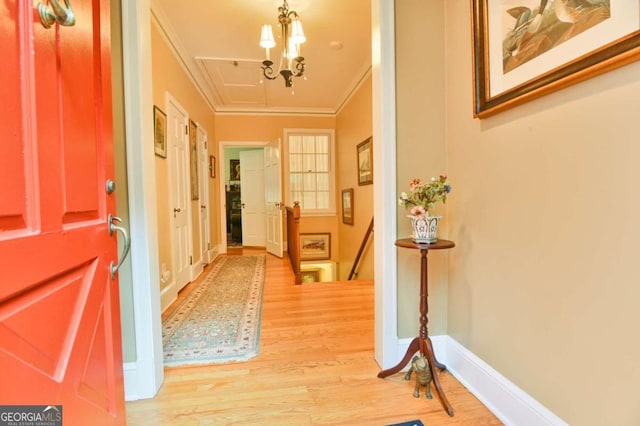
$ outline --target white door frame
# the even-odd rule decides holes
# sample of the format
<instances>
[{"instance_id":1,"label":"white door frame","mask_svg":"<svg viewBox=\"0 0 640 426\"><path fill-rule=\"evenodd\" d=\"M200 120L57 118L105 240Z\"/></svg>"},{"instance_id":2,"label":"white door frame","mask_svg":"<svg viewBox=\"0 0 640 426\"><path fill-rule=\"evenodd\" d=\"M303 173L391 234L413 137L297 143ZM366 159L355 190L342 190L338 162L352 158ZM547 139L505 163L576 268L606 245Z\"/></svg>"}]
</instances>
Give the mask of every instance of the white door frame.
<instances>
[{"instance_id":1,"label":"white door frame","mask_svg":"<svg viewBox=\"0 0 640 426\"><path fill-rule=\"evenodd\" d=\"M219 203L220 225L220 232L219 253L227 253L227 244L226 237L227 233L226 206L226 185L224 172L226 161L224 154L225 148L229 148L234 147L239 148L243 147L250 148L258 148L267 146L270 142L258 141L220 141L218 155L220 160L219 165L220 176L219 181L219 192L220 196Z\"/></svg>"},{"instance_id":2,"label":"white door frame","mask_svg":"<svg viewBox=\"0 0 640 426\"><path fill-rule=\"evenodd\" d=\"M150 0L122 1L124 103L125 112L127 167L127 181L129 196L129 212L130 234L132 241L131 251L132 289L136 361L124 364L125 399L129 401L153 397L161 387L164 377L160 298L160 275L157 231L158 227L153 123L150 119L153 108L153 98L151 52L151 19Z\"/></svg>"},{"instance_id":3,"label":"white door frame","mask_svg":"<svg viewBox=\"0 0 640 426\"><path fill-rule=\"evenodd\" d=\"M140 0L133 2L122 1L122 7L127 153L127 168L137 172L128 174L130 221L132 242L131 255L136 345L137 361L125 366L125 398L131 400L153 397L161 386L164 376L161 329L155 171L155 160L153 152L153 128L149 115L153 108L153 98L151 54L151 0ZM398 343L397 328L397 263L394 243L396 236L395 89L394 0L371 0L372 20L372 59L373 137L378 143L374 144L374 215L378 223L384 223L374 232L375 260L375 359L385 369L397 362ZM221 235L226 235L226 214L221 214ZM226 252L226 238L222 238L221 252ZM220 179L221 197L224 193L224 179ZM219 154L221 163L225 157Z\"/></svg>"},{"instance_id":4,"label":"white door frame","mask_svg":"<svg viewBox=\"0 0 640 426\"><path fill-rule=\"evenodd\" d=\"M377 226L374 235L375 260L374 275L375 301L374 311L375 323L374 331L375 359L383 369L389 368L402 358L406 345L401 345L398 337L397 316L397 255L395 245L397 234L396 115L395 68L395 0L371 0L372 51L372 137L377 142L373 144L374 176L373 193L375 222L383 226Z\"/></svg>"}]
</instances>

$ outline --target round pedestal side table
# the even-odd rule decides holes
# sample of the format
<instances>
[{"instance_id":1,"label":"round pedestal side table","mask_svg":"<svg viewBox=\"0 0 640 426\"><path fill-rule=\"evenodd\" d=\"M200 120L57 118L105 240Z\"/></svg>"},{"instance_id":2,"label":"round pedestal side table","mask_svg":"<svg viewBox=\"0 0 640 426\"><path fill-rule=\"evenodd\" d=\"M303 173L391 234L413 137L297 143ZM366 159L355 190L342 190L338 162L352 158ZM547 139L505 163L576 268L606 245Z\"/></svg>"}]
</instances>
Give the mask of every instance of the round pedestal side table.
<instances>
[{"instance_id":1,"label":"round pedestal side table","mask_svg":"<svg viewBox=\"0 0 640 426\"><path fill-rule=\"evenodd\" d=\"M432 380L444 408L450 416L453 416L454 412L443 391L439 381L436 368L442 371L446 370L446 366L438 361L435 356L431 340L428 334L428 254L429 250L440 250L454 248L456 244L452 241L440 239L433 243L427 244L413 242L410 238L396 240L395 245L399 247L419 250L421 255L420 284L420 317L419 336L413 339L403 359L394 367L381 371L378 375L379 378L384 378L396 373L403 369L410 361L412 357L416 352L420 352L428 361L432 376Z\"/></svg>"}]
</instances>

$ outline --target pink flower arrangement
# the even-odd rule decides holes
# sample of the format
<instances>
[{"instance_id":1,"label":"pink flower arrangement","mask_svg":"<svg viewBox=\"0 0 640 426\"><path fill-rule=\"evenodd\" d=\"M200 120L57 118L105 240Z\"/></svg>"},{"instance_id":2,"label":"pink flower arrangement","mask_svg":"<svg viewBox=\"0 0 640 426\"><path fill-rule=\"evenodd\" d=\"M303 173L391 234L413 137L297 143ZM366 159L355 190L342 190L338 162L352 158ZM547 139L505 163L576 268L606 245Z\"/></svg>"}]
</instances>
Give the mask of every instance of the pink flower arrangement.
<instances>
[{"instance_id":1,"label":"pink flower arrangement","mask_svg":"<svg viewBox=\"0 0 640 426\"><path fill-rule=\"evenodd\" d=\"M399 203L410 209L410 214L416 216L420 219L429 214L429 210L434 208L436 202L441 201L445 204L447 196L451 191L451 186L446 175L440 175L439 178L432 178L428 184L423 183L420 178L414 178L410 183L410 188L409 192L402 192L399 198Z\"/></svg>"}]
</instances>

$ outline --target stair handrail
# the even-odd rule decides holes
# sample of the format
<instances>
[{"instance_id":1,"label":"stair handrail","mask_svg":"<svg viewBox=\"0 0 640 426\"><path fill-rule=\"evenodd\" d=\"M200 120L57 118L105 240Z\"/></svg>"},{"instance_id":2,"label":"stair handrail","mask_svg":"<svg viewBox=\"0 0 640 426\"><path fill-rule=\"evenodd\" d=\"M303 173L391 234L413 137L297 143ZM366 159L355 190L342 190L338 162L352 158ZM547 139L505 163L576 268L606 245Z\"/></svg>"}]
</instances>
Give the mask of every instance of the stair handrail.
<instances>
[{"instance_id":1,"label":"stair handrail","mask_svg":"<svg viewBox=\"0 0 640 426\"><path fill-rule=\"evenodd\" d=\"M370 224L366 232L357 254L353 265L348 277L348 280L351 280L354 275L357 277L356 269L366 246L370 236L373 231L374 225L374 218L372 217Z\"/></svg>"}]
</instances>

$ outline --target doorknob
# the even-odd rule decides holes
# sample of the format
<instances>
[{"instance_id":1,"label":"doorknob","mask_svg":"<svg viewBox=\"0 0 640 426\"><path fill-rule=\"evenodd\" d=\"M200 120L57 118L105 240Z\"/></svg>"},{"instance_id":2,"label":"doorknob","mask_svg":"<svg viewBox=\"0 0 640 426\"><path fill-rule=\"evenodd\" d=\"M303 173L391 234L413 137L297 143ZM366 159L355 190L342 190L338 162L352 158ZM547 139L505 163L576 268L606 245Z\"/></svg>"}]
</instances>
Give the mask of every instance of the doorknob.
<instances>
[{"instance_id":1,"label":"doorknob","mask_svg":"<svg viewBox=\"0 0 640 426\"><path fill-rule=\"evenodd\" d=\"M174 213L178 213L182 211L181 210L180 208L175 208L173 209Z\"/></svg>"},{"instance_id":2,"label":"doorknob","mask_svg":"<svg viewBox=\"0 0 640 426\"><path fill-rule=\"evenodd\" d=\"M241 203L241 208L245 208L245 203Z\"/></svg>"},{"instance_id":3,"label":"doorknob","mask_svg":"<svg viewBox=\"0 0 640 426\"><path fill-rule=\"evenodd\" d=\"M113 216L110 213L108 216L108 221L109 235L113 235L114 230L122 234L124 241L124 248L122 254L118 263L114 265L114 261L111 261L110 266L111 278L114 279L116 273L122 265L128 254L130 250L131 239L125 227L118 226L113 223L115 222L121 222L121 218Z\"/></svg>"},{"instance_id":4,"label":"doorknob","mask_svg":"<svg viewBox=\"0 0 640 426\"><path fill-rule=\"evenodd\" d=\"M76 21L69 0L64 0L66 8L59 4L57 0L49 0L50 7L43 3L38 3L38 12L42 25L47 29L51 27L56 22L64 26L74 26Z\"/></svg>"}]
</instances>

